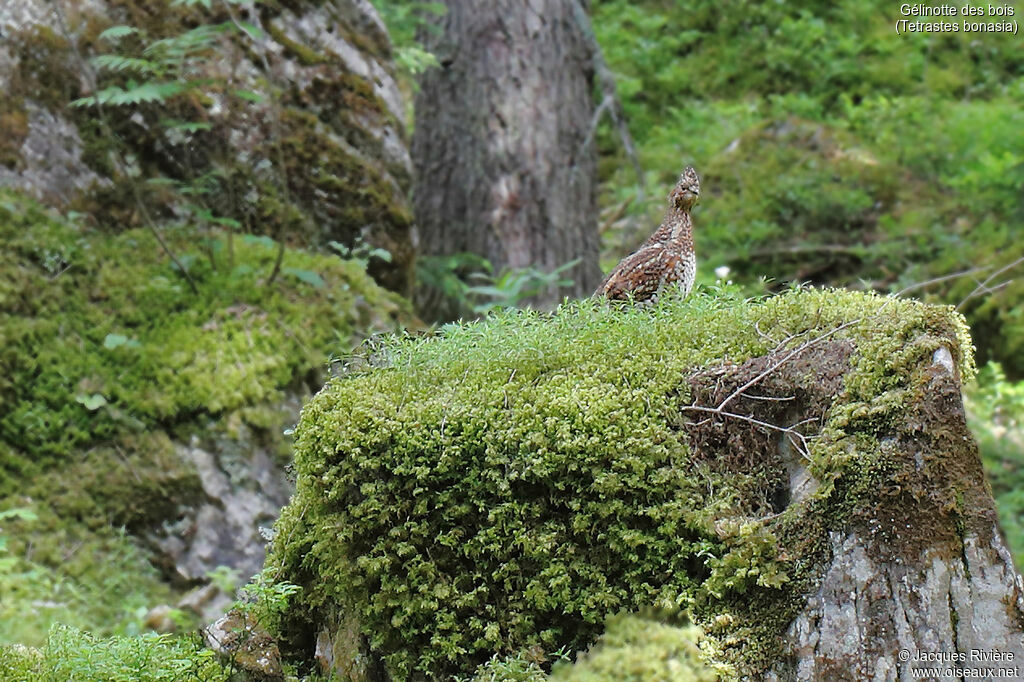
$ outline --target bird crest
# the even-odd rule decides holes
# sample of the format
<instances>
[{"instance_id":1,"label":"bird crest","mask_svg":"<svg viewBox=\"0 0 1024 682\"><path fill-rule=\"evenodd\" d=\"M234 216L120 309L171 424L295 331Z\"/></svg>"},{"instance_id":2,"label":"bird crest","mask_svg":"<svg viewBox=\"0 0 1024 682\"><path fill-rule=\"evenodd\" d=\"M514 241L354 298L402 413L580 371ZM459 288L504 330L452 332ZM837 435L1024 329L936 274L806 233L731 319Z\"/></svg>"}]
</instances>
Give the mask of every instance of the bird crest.
<instances>
[{"instance_id":1,"label":"bird crest","mask_svg":"<svg viewBox=\"0 0 1024 682\"><path fill-rule=\"evenodd\" d=\"M693 206L699 198L700 192L700 185L699 178L695 170L692 166L687 166L681 175L679 180L669 195L669 202L671 206L682 209L687 209Z\"/></svg>"}]
</instances>

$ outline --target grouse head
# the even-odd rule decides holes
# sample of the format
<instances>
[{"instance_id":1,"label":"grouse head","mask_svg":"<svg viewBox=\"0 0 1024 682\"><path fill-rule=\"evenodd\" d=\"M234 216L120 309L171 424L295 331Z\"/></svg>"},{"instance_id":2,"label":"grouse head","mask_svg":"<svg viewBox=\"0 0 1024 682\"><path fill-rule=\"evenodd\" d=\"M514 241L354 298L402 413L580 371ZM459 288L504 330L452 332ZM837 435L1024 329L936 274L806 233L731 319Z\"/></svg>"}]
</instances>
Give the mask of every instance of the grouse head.
<instances>
[{"instance_id":1,"label":"grouse head","mask_svg":"<svg viewBox=\"0 0 1024 682\"><path fill-rule=\"evenodd\" d=\"M693 167L687 166L681 176L677 184L671 192L669 196L670 205L676 208L686 210L690 208L697 203L700 192L700 186L699 179L696 172Z\"/></svg>"}]
</instances>

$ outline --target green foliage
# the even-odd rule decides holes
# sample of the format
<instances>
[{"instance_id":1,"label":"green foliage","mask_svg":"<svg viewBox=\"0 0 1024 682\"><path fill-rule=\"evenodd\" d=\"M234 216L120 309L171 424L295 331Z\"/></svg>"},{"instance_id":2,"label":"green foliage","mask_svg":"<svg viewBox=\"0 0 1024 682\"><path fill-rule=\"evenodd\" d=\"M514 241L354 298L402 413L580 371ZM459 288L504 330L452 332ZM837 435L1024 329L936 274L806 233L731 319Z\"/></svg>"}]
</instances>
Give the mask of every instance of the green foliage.
<instances>
[{"instance_id":1,"label":"green foliage","mask_svg":"<svg viewBox=\"0 0 1024 682\"><path fill-rule=\"evenodd\" d=\"M531 298L547 290L571 286L573 282L564 275L579 264L580 259L575 259L548 272L535 267L506 269L495 276L491 263L486 258L464 252L442 256L424 256L418 262L417 276L420 308L431 310L440 318L450 319L478 317L494 310L509 309L528 306ZM430 296L436 296L440 302L427 301Z\"/></svg>"},{"instance_id":2,"label":"green foliage","mask_svg":"<svg viewBox=\"0 0 1024 682\"><path fill-rule=\"evenodd\" d=\"M556 664L550 679L554 682L599 682L612 679L624 682L714 682L735 677L727 666L712 667L705 663L702 650L703 632L693 625L680 627L636 616L619 616L609 619L606 630L595 645L573 665Z\"/></svg>"},{"instance_id":3,"label":"green foliage","mask_svg":"<svg viewBox=\"0 0 1024 682\"><path fill-rule=\"evenodd\" d=\"M470 682L544 682L549 679L540 662L528 652L522 652L514 655L502 657L496 655L486 663L480 666L472 677Z\"/></svg>"},{"instance_id":4,"label":"green foliage","mask_svg":"<svg viewBox=\"0 0 1024 682\"><path fill-rule=\"evenodd\" d=\"M291 600L301 589L298 585L276 578L275 572L265 567L261 572L257 573L241 591L241 598L237 605L242 611L248 613L264 628L272 633L279 633L281 619Z\"/></svg>"},{"instance_id":5,"label":"green foliage","mask_svg":"<svg viewBox=\"0 0 1024 682\"><path fill-rule=\"evenodd\" d=\"M226 32L236 30L232 21L217 24L204 24L170 37L156 40L149 40L144 31L132 26L114 26L101 33L100 38L117 45L128 36L138 37L143 47L138 57L127 54L101 54L92 58L92 63L98 70L121 74L126 72L148 78L141 83L129 78L124 88L116 85L109 86L92 95L75 100L70 105L80 107L111 106L128 106L146 103L163 103L175 97L210 88L211 83L203 73L203 64L211 58L219 37Z\"/></svg>"},{"instance_id":6,"label":"green foliage","mask_svg":"<svg viewBox=\"0 0 1024 682\"><path fill-rule=\"evenodd\" d=\"M1001 526L1013 551L1016 566L1024 566L1024 382L1009 382L998 363L989 363L981 369L977 382L965 392L965 404L972 430L978 442L986 472L996 501Z\"/></svg>"},{"instance_id":7,"label":"green foliage","mask_svg":"<svg viewBox=\"0 0 1024 682\"><path fill-rule=\"evenodd\" d=\"M851 458L850 438L859 438L866 454L875 432L855 418L863 411L897 415L913 372L941 344L950 344L966 378L972 374L971 345L960 319L947 309L841 291L797 291L758 303L745 302L728 289L683 300L669 296L650 309L611 307L592 300L570 303L553 314L504 310L479 323L448 325L434 338L394 338L375 350L380 361L336 378L306 406L296 433L297 494L281 516L268 565L304 589L283 624L286 636L340 609L357 623L370 648L396 679L464 674L500 652L583 648L593 642L609 615L651 606L712 618L728 603L741 610L772 603L773 612L751 614L736 627L750 643L743 656L763 661L790 616L787 594L803 594L808 563L797 569L778 552L814 525L795 519L786 536L734 520L773 515L763 468L724 469L693 459L679 415L692 398L688 378L696 368L763 355L782 339L827 332L850 340L857 350L840 407L833 411L812 451L819 479L831 482L849 467L877 477L870 465ZM835 493L838 504L867 491Z\"/></svg>"},{"instance_id":8,"label":"green foliage","mask_svg":"<svg viewBox=\"0 0 1024 682\"><path fill-rule=\"evenodd\" d=\"M214 569L207 572L206 576L209 580L211 584L215 585L219 590L225 594L233 594L239 586L240 578L240 574L237 570L225 565L219 565Z\"/></svg>"},{"instance_id":9,"label":"green foliage","mask_svg":"<svg viewBox=\"0 0 1024 682\"><path fill-rule=\"evenodd\" d=\"M438 29L427 20L432 16L442 16L447 10L443 2L426 2L418 0L375 0L373 4L381 15L387 25L390 37L396 48L395 57L396 64L409 76L415 76L430 67L439 65L436 56L424 49L417 39L417 32Z\"/></svg>"},{"instance_id":10,"label":"green foliage","mask_svg":"<svg viewBox=\"0 0 1024 682\"><path fill-rule=\"evenodd\" d=\"M524 306L533 297L550 288L567 287L572 285L573 281L564 277L564 273L579 264L580 259L575 259L549 272L545 272L533 267L527 268L507 269L495 277L483 277L491 281L483 284L467 286L466 291L469 295L474 296L484 301L473 307L473 313L484 314L497 309L510 309Z\"/></svg>"},{"instance_id":11,"label":"green foliage","mask_svg":"<svg viewBox=\"0 0 1024 682\"><path fill-rule=\"evenodd\" d=\"M1018 235L1024 215L1020 189L1024 184L1024 59L1011 38L968 34L894 36L894 7L882 2L716 4L707 0L662 1L597 0L593 5L595 31L618 83L627 117L644 167L651 170L649 204L635 207L641 224L623 238L624 220L608 233L608 268L660 218L664 197L683 163L693 163L702 174L706 194L695 215L701 281L710 284L715 267L728 264L733 278L750 292L762 293L761 279L769 279L774 290L792 280L895 292L913 284L977 266L990 266L978 279L1024 255ZM1018 302L1024 294L1020 267L991 283L1013 282L993 292L977 292L962 310L976 329L981 357L999 359L1012 377L1024 374L1024 336ZM610 127L600 134L605 202L612 207L635 194L633 171L624 162ZM975 277L939 282L916 293L957 304L975 290Z\"/></svg>"},{"instance_id":12,"label":"green foliage","mask_svg":"<svg viewBox=\"0 0 1024 682\"><path fill-rule=\"evenodd\" d=\"M64 625L54 625L41 649L31 649L20 645L0 646L0 678L10 682L55 682L69 680L80 682L179 682L184 679L200 682L225 682L232 678L232 671L217 662L214 652L202 646L197 636L184 638L150 633L134 636L120 636L102 640L76 628Z\"/></svg>"}]
</instances>

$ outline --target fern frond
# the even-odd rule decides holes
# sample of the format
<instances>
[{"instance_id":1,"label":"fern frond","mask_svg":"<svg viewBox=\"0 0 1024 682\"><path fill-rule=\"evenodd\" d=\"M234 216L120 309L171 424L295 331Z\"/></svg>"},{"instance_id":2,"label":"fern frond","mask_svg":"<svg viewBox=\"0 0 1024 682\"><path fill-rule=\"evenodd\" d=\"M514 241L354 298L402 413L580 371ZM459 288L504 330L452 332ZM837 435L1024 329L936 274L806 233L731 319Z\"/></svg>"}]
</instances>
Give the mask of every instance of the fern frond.
<instances>
[{"instance_id":1,"label":"fern frond","mask_svg":"<svg viewBox=\"0 0 1024 682\"><path fill-rule=\"evenodd\" d=\"M148 75L156 73L159 68L159 65L150 60L116 55L98 55L91 60L94 65L99 69L105 69L118 72L131 71L141 74Z\"/></svg>"},{"instance_id":2,"label":"fern frond","mask_svg":"<svg viewBox=\"0 0 1024 682\"><path fill-rule=\"evenodd\" d=\"M138 32L136 27L125 25L117 25L109 28L100 33L98 37L101 40L112 42L117 42L122 38Z\"/></svg>"}]
</instances>

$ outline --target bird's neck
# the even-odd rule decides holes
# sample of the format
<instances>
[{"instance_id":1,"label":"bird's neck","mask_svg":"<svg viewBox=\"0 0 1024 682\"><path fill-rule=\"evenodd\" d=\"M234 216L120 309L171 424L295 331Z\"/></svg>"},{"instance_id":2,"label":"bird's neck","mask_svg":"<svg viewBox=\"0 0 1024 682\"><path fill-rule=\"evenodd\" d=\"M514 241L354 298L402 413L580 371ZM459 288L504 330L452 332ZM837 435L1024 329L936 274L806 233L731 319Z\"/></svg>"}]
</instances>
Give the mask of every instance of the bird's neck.
<instances>
[{"instance_id":1,"label":"bird's neck","mask_svg":"<svg viewBox=\"0 0 1024 682\"><path fill-rule=\"evenodd\" d=\"M692 235L692 220L688 209L683 209L671 206L659 227L647 242L651 244L656 243L686 245L692 246L693 242Z\"/></svg>"}]
</instances>

